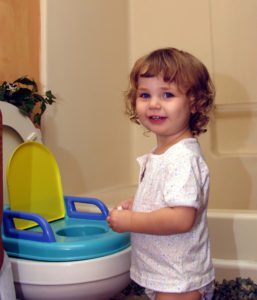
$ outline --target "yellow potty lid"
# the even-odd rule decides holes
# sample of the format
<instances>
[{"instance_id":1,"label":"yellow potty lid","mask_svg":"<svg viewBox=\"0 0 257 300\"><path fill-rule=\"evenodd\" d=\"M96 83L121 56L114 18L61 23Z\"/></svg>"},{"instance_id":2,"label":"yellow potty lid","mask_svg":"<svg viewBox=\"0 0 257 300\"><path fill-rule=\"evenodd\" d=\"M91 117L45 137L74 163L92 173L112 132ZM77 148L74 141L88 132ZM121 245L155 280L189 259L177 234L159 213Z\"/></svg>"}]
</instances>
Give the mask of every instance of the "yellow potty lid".
<instances>
[{"instance_id":1,"label":"yellow potty lid","mask_svg":"<svg viewBox=\"0 0 257 300\"><path fill-rule=\"evenodd\" d=\"M37 142L29 141L18 146L13 153L9 161L7 168L7 184L9 196L9 205L11 210L35 213L39 214L42 216L49 222L57 220L65 216L65 211L60 173L57 163L54 157L47 147ZM17 229L25 229L37 225L34 221L15 219L15 225Z\"/></svg>"}]
</instances>

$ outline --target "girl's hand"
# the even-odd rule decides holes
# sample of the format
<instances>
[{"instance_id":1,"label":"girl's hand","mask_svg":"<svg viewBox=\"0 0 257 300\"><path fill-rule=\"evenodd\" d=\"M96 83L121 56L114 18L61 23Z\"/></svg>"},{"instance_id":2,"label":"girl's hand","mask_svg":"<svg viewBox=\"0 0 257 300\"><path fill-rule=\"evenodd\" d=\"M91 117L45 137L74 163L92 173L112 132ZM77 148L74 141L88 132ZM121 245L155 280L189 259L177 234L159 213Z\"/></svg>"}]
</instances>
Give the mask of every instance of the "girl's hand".
<instances>
[{"instance_id":1,"label":"girl's hand","mask_svg":"<svg viewBox=\"0 0 257 300\"><path fill-rule=\"evenodd\" d=\"M125 232L131 231L131 225L132 211L125 209L123 210L113 209L110 213L108 217L107 216L107 221L112 230L120 233Z\"/></svg>"},{"instance_id":2,"label":"girl's hand","mask_svg":"<svg viewBox=\"0 0 257 300\"><path fill-rule=\"evenodd\" d=\"M122 202L119 207L120 207L125 210L132 210L133 203L134 199L133 197L130 198Z\"/></svg>"}]
</instances>

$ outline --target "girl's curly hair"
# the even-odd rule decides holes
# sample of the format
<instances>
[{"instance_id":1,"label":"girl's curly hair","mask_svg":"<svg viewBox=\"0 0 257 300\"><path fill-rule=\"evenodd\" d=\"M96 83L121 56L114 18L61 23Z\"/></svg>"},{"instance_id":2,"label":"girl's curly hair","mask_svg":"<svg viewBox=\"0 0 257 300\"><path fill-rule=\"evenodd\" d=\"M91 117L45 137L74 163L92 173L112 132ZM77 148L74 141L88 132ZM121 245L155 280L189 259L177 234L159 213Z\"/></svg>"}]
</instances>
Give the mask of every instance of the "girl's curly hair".
<instances>
[{"instance_id":1,"label":"girl's curly hair","mask_svg":"<svg viewBox=\"0 0 257 300\"><path fill-rule=\"evenodd\" d=\"M129 88L125 95L126 105L126 113L133 122L139 124L136 112L136 102L139 77L153 77L161 75L165 82L173 82L177 85L178 89L186 95L190 99L192 112L190 118L190 129L193 135L196 136L206 131L206 127L209 121L209 114L214 106L215 88L207 69L202 62L192 55L186 52L173 48L164 48L153 51L149 54L138 59L135 63L130 74Z\"/></svg>"}]
</instances>

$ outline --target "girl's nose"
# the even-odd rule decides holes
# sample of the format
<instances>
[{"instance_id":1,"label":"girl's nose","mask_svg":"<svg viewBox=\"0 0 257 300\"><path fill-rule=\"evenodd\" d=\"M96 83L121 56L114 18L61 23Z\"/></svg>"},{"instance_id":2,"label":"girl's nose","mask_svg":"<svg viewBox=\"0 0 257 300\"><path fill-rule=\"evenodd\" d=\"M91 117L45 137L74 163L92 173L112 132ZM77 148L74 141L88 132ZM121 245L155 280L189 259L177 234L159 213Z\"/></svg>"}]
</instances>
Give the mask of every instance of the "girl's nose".
<instances>
[{"instance_id":1,"label":"girl's nose","mask_svg":"<svg viewBox=\"0 0 257 300\"><path fill-rule=\"evenodd\" d=\"M158 97L151 97L150 101L149 102L149 108L155 109L159 109L161 107L160 100Z\"/></svg>"}]
</instances>

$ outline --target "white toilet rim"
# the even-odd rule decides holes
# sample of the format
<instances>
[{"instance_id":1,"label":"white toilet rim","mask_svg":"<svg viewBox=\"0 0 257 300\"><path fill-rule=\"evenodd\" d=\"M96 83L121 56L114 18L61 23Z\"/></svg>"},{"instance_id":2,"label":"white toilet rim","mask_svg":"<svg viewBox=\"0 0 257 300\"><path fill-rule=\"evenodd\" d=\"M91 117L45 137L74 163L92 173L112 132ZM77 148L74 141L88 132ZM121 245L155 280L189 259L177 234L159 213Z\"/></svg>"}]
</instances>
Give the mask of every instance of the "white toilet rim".
<instances>
[{"instance_id":1,"label":"white toilet rim","mask_svg":"<svg viewBox=\"0 0 257 300\"><path fill-rule=\"evenodd\" d=\"M13 105L8 103L9 102L0 101L0 109L2 113L3 122L3 126L7 126L15 130L19 135L22 139L24 141L35 141L42 142L42 138L40 130L35 127L30 119L24 115L20 113L18 108L17 107Z\"/></svg>"},{"instance_id":2,"label":"white toilet rim","mask_svg":"<svg viewBox=\"0 0 257 300\"><path fill-rule=\"evenodd\" d=\"M130 267L130 259L131 247L126 248L126 249L111 255L94 259L78 261L64 262L48 262L34 261L16 258L10 258L12 265L14 281L24 284L51 285L75 284L95 281L113 277L123 274L129 271Z\"/></svg>"}]
</instances>

